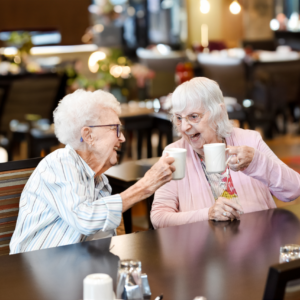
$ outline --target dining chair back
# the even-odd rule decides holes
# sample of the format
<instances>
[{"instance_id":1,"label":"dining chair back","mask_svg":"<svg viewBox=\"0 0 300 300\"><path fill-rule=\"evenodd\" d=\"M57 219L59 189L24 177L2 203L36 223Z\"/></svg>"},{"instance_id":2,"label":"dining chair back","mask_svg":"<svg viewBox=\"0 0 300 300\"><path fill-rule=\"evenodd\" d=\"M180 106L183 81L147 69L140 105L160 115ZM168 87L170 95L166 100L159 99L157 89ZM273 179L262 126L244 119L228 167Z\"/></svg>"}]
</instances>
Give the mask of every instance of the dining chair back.
<instances>
[{"instance_id":1,"label":"dining chair back","mask_svg":"<svg viewBox=\"0 0 300 300\"><path fill-rule=\"evenodd\" d=\"M247 91L246 70L245 65L242 59L229 57L215 57L212 55L199 53L198 57L198 61L203 73L203 76L215 81L218 83L223 94L223 96L233 97L237 99L241 105L244 99L246 99Z\"/></svg>"},{"instance_id":2,"label":"dining chair back","mask_svg":"<svg viewBox=\"0 0 300 300\"><path fill-rule=\"evenodd\" d=\"M32 173L42 159L43 158L35 158L33 159L3 163L0 163L0 256L9 254L9 244L15 228L19 210L19 202L22 191Z\"/></svg>"},{"instance_id":3,"label":"dining chair back","mask_svg":"<svg viewBox=\"0 0 300 300\"><path fill-rule=\"evenodd\" d=\"M294 299L299 299L300 293L299 294L300 288L300 260L299 259L292 261L271 266L269 269L267 280L264 293L263 300L273 300Z\"/></svg>"},{"instance_id":4,"label":"dining chair back","mask_svg":"<svg viewBox=\"0 0 300 300\"><path fill-rule=\"evenodd\" d=\"M131 116L120 118L124 126L126 137L126 142L122 146L122 152L121 159L122 159L125 151L129 152L131 157L132 139L131 133L135 132L137 139L137 159L141 159L142 157L143 141L146 140L147 148L147 158L153 157L152 149L156 152L154 156L161 156L163 151L164 147L173 142L173 126L169 115L165 113L153 113L146 115L141 115ZM152 136L154 130L158 133L158 142L157 146L152 144ZM163 145L163 140L165 136L166 140L166 145ZM122 161L120 159L119 163Z\"/></svg>"},{"instance_id":5,"label":"dining chair back","mask_svg":"<svg viewBox=\"0 0 300 300\"><path fill-rule=\"evenodd\" d=\"M273 62L267 63L258 63L252 67L251 76L251 98L254 102L255 107L260 110L260 117L254 122L265 121L267 125L265 130L265 138L272 138L274 129L279 133L285 134L287 132L288 114L289 109L295 106L300 106L300 60L296 61ZM276 121L279 116L281 116L283 121L283 128L280 129ZM258 115L251 112L250 116ZM252 127L250 123L250 129Z\"/></svg>"},{"instance_id":6,"label":"dining chair back","mask_svg":"<svg viewBox=\"0 0 300 300\"><path fill-rule=\"evenodd\" d=\"M52 112L58 101L58 97L62 97L60 90L62 79L64 77L57 74L42 74L38 75L21 76L16 78L12 78L7 85L7 90L4 98L0 105L0 131L4 133L9 133L9 125L11 120L15 119L21 122L26 121L25 116L27 114L35 114L45 118L52 119Z\"/></svg>"},{"instance_id":7,"label":"dining chair back","mask_svg":"<svg viewBox=\"0 0 300 300\"><path fill-rule=\"evenodd\" d=\"M164 55L154 54L152 50L145 49L139 48L136 53L140 63L147 67L155 72L155 77L149 81L149 87L148 96L151 98L158 98L162 96L165 96L173 92L176 87L175 78L175 73L177 64L183 62L187 60L185 53L181 52L172 52L168 55Z\"/></svg>"}]
</instances>

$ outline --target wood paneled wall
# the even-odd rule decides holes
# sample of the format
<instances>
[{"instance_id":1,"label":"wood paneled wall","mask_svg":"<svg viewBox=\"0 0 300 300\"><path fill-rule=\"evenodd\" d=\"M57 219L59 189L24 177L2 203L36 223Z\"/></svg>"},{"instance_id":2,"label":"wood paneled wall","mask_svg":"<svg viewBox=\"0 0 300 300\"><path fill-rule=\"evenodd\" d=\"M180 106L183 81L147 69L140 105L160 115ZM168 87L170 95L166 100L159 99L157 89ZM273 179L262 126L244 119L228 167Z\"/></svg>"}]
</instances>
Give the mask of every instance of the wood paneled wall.
<instances>
[{"instance_id":1,"label":"wood paneled wall","mask_svg":"<svg viewBox=\"0 0 300 300\"><path fill-rule=\"evenodd\" d=\"M90 0L0 0L0 30L33 29L39 29L56 28L62 33L62 40L61 44L65 45L82 44L81 38L89 24L89 18L88 7L91 2Z\"/></svg>"}]
</instances>

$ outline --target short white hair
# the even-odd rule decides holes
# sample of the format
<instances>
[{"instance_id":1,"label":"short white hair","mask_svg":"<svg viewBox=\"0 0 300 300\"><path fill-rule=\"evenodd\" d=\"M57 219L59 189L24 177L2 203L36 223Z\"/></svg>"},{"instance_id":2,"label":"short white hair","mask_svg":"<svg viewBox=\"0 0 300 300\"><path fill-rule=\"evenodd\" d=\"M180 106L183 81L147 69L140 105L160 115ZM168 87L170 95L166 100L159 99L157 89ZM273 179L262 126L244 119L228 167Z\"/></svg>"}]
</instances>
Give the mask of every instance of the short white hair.
<instances>
[{"instance_id":1,"label":"short white hair","mask_svg":"<svg viewBox=\"0 0 300 300\"><path fill-rule=\"evenodd\" d=\"M85 126L92 125L100 119L101 121L101 113L99 113L99 108L110 108L115 111L119 115L121 112L120 104L113 95L105 91L99 90L93 92L81 90L78 90L73 93L66 96L59 102L59 104L53 113L54 119L55 132L56 136L61 143L71 145L74 149L79 150L82 146L83 143L80 142L81 134L81 129Z\"/></svg>"},{"instance_id":2,"label":"short white hair","mask_svg":"<svg viewBox=\"0 0 300 300\"><path fill-rule=\"evenodd\" d=\"M220 89L218 84L214 81L204 77L197 77L183 83L175 89L172 95L172 113L179 113L185 110L187 107L192 110L197 110L201 109L205 111L210 113L211 127L215 124L217 125L216 130L218 137L223 138L227 137L231 134L233 127L232 123L228 120L228 114L224 111L220 105L222 102L225 106L223 95Z\"/></svg>"}]
</instances>

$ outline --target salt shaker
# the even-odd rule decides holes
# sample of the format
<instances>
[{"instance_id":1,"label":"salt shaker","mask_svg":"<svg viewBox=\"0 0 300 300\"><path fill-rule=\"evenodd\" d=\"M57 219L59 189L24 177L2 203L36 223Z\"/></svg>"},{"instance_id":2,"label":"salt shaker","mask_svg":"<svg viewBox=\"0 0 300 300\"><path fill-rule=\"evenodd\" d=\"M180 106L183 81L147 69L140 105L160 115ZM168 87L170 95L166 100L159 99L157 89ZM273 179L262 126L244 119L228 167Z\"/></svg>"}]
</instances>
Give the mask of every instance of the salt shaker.
<instances>
[{"instance_id":1,"label":"salt shaker","mask_svg":"<svg viewBox=\"0 0 300 300\"><path fill-rule=\"evenodd\" d=\"M143 300L142 286L141 271L141 262L136 260L121 260L119 263L118 277L117 290L117 299L139 300Z\"/></svg>"}]
</instances>

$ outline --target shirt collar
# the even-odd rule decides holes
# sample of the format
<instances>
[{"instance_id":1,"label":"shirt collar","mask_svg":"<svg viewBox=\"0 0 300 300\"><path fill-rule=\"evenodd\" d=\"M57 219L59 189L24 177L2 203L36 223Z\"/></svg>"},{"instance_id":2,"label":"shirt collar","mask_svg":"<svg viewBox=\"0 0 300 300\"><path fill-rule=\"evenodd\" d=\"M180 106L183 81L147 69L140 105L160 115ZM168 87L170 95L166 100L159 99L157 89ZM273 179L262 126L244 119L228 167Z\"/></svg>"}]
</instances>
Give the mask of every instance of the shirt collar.
<instances>
[{"instance_id":1,"label":"shirt collar","mask_svg":"<svg viewBox=\"0 0 300 300\"><path fill-rule=\"evenodd\" d=\"M68 144L64 147L71 150L79 159L80 160L84 171L89 178L94 178L95 174L95 173L90 167L82 158L74 149L73 147Z\"/></svg>"},{"instance_id":2,"label":"shirt collar","mask_svg":"<svg viewBox=\"0 0 300 300\"><path fill-rule=\"evenodd\" d=\"M101 175L95 178L95 186L100 189L104 189L103 188L105 185L111 193L111 190L108 179L107 178L104 174L101 174Z\"/></svg>"}]
</instances>

